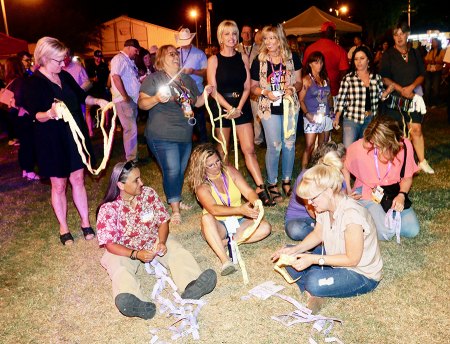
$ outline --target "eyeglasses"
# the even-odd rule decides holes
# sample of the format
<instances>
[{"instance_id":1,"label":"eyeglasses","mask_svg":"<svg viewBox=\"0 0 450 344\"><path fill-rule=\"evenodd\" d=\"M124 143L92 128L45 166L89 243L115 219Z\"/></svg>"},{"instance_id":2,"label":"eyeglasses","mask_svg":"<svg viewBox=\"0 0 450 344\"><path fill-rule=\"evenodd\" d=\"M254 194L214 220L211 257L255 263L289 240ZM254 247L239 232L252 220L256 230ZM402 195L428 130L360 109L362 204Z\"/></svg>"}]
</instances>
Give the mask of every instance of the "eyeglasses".
<instances>
[{"instance_id":1,"label":"eyeglasses","mask_svg":"<svg viewBox=\"0 0 450 344\"><path fill-rule=\"evenodd\" d=\"M136 163L134 161L130 160L125 163L121 171L119 176L119 180L120 180L124 173L127 172L128 172L132 169L136 167Z\"/></svg>"},{"instance_id":2,"label":"eyeglasses","mask_svg":"<svg viewBox=\"0 0 450 344\"><path fill-rule=\"evenodd\" d=\"M63 60L59 60L51 58L51 60L55 61L59 66L61 63L64 63L64 58Z\"/></svg>"},{"instance_id":3,"label":"eyeglasses","mask_svg":"<svg viewBox=\"0 0 450 344\"><path fill-rule=\"evenodd\" d=\"M167 55L170 55L172 57L178 57L179 55L179 53L177 52L168 52Z\"/></svg>"},{"instance_id":4,"label":"eyeglasses","mask_svg":"<svg viewBox=\"0 0 450 344\"><path fill-rule=\"evenodd\" d=\"M315 202L317 199L325 190L324 190L319 193L319 194L312 198L308 199L309 203L315 203Z\"/></svg>"},{"instance_id":5,"label":"eyeglasses","mask_svg":"<svg viewBox=\"0 0 450 344\"><path fill-rule=\"evenodd\" d=\"M206 168L210 169L216 167L218 164L220 167L221 162L219 158L218 160L217 160L214 162L210 164L206 165Z\"/></svg>"}]
</instances>

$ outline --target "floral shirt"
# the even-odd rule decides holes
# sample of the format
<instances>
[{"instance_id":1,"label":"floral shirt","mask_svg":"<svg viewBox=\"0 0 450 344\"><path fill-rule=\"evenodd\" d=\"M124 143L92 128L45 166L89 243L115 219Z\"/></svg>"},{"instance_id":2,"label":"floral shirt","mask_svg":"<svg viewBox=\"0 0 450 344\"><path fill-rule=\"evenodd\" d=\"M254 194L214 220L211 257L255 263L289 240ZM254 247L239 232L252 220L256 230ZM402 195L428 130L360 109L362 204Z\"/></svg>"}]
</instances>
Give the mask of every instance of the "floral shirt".
<instances>
[{"instance_id":1,"label":"floral shirt","mask_svg":"<svg viewBox=\"0 0 450 344\"><path fill-rule=\"evenodd\" d=\"M170 217L160 198L152 188L148 187L143 187L141 195L136 196L137 204L135 209L127 205L120 196L114 201L102 205L99 211L97 222L97 237L100 246L110 243L114 243L122 245L130 249L139 250L151 250L158 238L158 229L161 224L168 221Z\"/></svg>"}]
</instances>

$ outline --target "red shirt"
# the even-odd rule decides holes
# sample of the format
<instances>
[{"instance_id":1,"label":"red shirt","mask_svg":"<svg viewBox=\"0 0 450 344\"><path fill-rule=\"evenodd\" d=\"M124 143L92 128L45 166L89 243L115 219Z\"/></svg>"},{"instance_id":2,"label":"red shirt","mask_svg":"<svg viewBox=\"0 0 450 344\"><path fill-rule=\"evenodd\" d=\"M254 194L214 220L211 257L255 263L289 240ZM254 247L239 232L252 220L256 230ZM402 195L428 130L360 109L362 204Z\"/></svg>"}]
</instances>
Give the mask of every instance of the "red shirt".
<instances>
[{"instance_id":1,"label":"red shirt","mask_svg":"<svg viewBox=\"0 0 450 344\"><path fill-rule=\"evenodd\" d=\"M119 195L115 201L103 204L100 209L97 220L97 238L100 246L110 243L114 243L122 245L130 249L139 250L151 250L153 247L158 237L158 230L160 225L169 220L170 216L156 192L151 187L143 187L142 193L136 197L137 203L135 209L126 204Z\"/></svg>"},{"instance_id":2,"label":"red shirt","mask_svg":"<svg viewBox=\"0 0 450 344\"><path fill-rule=\"evenodd\" d=\"M345 71L349 69L347 53L343 48L331 40L326 38L322 38L306 48L302 65L306 67L306 62L310 54L315 51L320 51L324 55L325 59L325 65L328 76L330 80L331 93L334 97L339 93L340 75L340 71Z\"/></svg>"}]
</instances>

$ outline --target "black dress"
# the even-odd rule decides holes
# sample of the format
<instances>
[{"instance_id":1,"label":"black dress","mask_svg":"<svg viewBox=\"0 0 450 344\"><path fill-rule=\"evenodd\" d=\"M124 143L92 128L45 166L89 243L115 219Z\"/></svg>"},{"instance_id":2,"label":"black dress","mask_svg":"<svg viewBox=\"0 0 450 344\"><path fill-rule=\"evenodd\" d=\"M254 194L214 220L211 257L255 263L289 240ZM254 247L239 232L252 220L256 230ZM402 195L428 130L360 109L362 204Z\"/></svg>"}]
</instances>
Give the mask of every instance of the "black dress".
<instances>
[{"instance_id":1,"label":"black dress","mask_svg":"<svg viewBox=\"0 0 450 344\"><path fill-rule=\"evenodd\" d=\"M216 75L217 91L226 99L228 103L234 107L238 107L244 88L244 84L247 77L245 66L240 53L237 53L230 57L225 57L219 53L217 56L218 61ZM242 115L234 120L236 125L248 123L253 123L253 117L249 100L249 99L248 97L242 109ZM212 113L213 111L214 118L218 118L218 110L214 99L210 97L209 102ZM222 127L232 127L231 120L230 120L223 118ZM219 127L219 121L215 122L216 127ZM232 97L233 93L239 97ZM224 111L222 108L222 115Z\"/></svg>"},{"instance_id":2,"label":"black dress","mask_svg":"<svg viewBox=\"0 0 450 344\"><path fill-rule=\"evenodd\" d=\"M50 109L55 98L63 101L71 112L77 124L85 137L87 147L91 155L93 165L95 162L93 158L92 146L89 137L86 123L83 117L81 106L85 101L87 95L76 82L70 74L64 71L59 72L62 88L52 82L44 75L40 71L36 71L29 79L23 101L25 107L34 120L34 127L37 161L40 175L46 177L53 177L66 178L70 176L70 173L83 168L84 165L79 154L68 123L61 120L49 120L42 123L35 119L38 112L44 112Z\"/></svg>"}]
</instances>

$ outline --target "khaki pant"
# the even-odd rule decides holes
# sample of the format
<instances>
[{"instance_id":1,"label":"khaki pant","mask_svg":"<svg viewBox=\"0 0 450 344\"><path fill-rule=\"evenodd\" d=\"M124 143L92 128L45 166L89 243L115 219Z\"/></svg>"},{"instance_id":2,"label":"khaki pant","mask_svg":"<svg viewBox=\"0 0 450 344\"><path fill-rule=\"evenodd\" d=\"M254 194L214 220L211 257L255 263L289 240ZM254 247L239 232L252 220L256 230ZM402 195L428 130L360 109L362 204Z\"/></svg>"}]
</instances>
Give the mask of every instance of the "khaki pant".
<instances>
[{"instance_id":1,"label":"khaki pant","mask_svg":"<svg viewBox=\"0 0 450 344\"><path fill-rule=\"evenodd\" d=\"M138 109L137 104L132 101L126 102L122 101L115 104L116 106L117 116L118 116L123 129L123 141L126 158L127 161L136 159L138 154L138 142L137 138L138 134L137 123L137 119Z\"/></svg>"},{"instance_id":2,"label":"khaki pant","mask_svg":"<svg viewBox=\"0 0 450 344\"><path fill-rule=\"evenodd\" d=\"M122 293L129 293L134 295L144 301L149 301L148 297L144 295L140 287L140 283L136 274L140 265L142 262L138 260L131 260L129 257L119 256L106 251L101 259L101 264L107 271L112 281L113 298ZM167 252L164 256L156 258L162 265L170 270L171 276L178 289L179 293L183 292L188 283L198 278L201 272L200 267L190 252L183 248L179 242L169 236L166 244Z\"/></svg>"}]
</instances>

